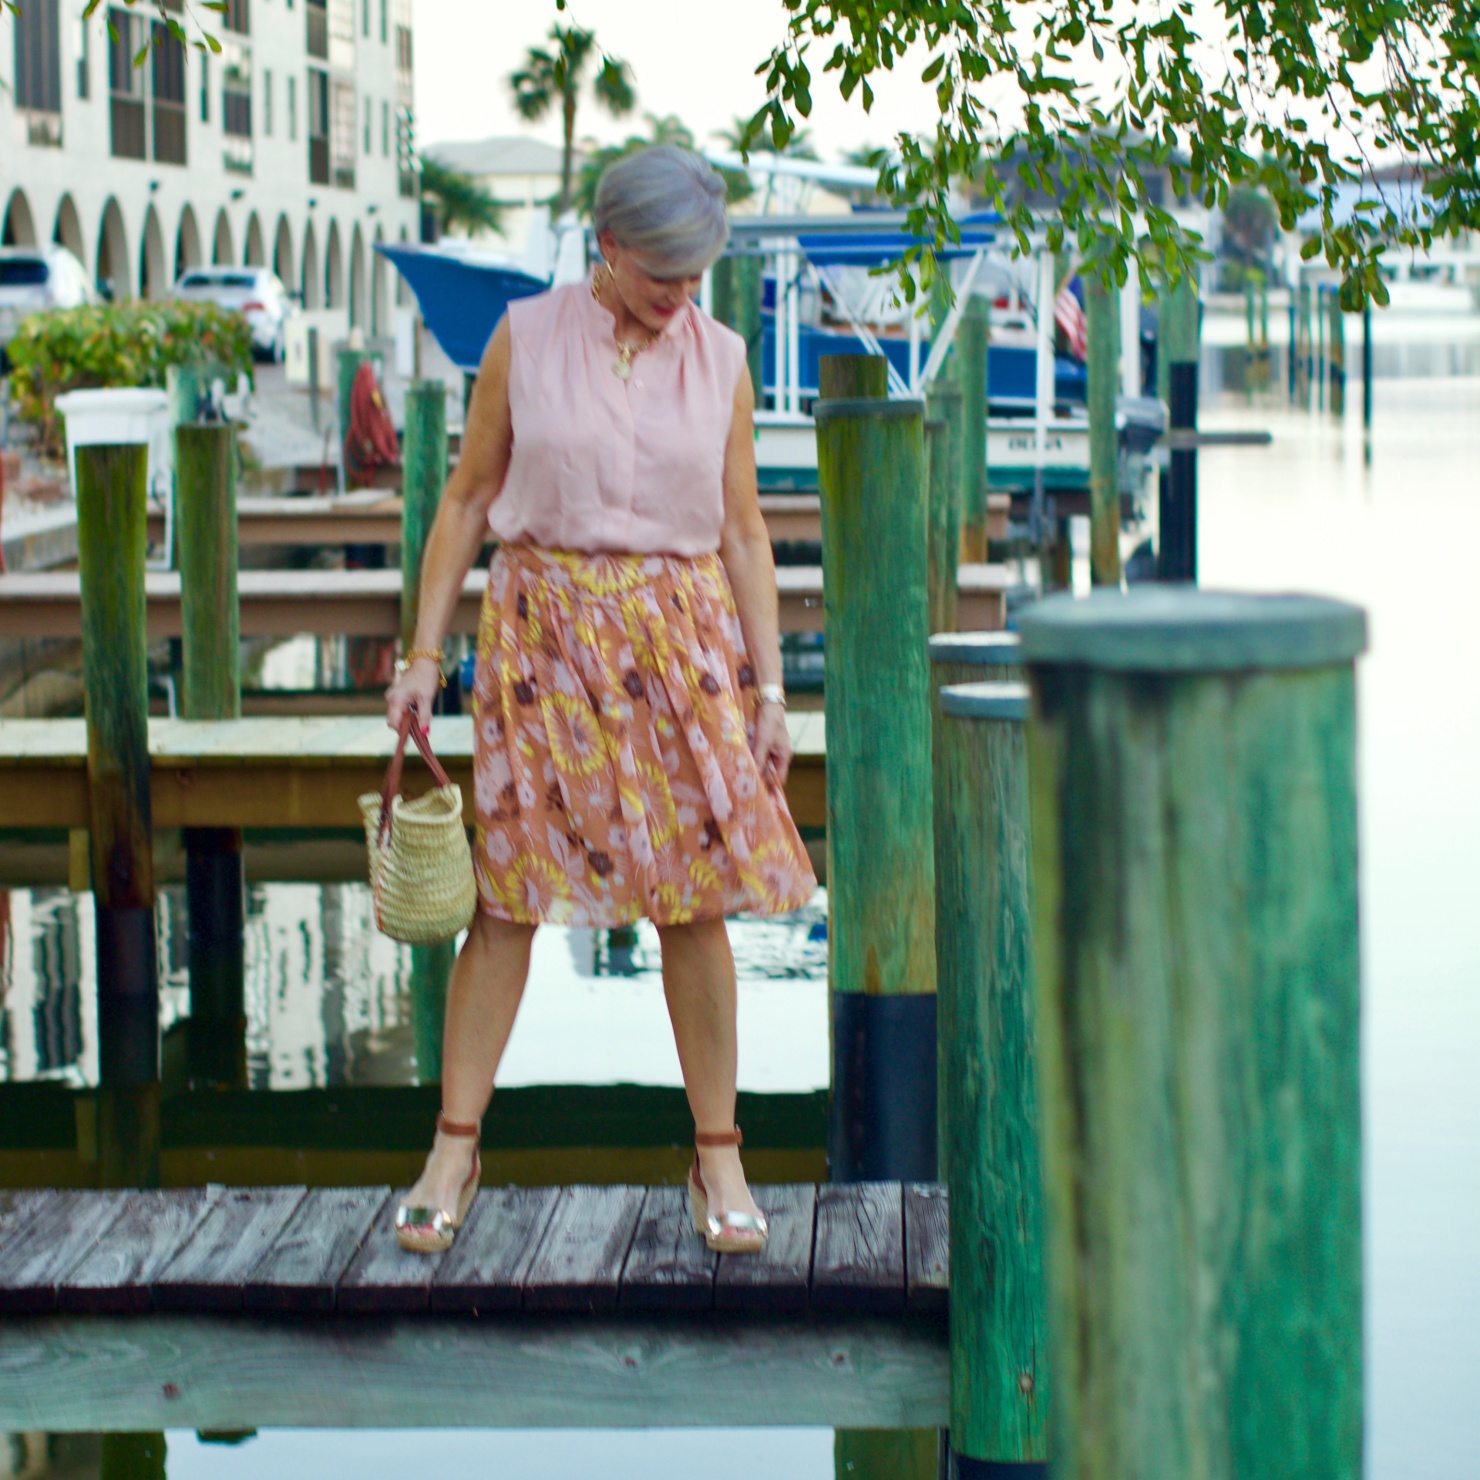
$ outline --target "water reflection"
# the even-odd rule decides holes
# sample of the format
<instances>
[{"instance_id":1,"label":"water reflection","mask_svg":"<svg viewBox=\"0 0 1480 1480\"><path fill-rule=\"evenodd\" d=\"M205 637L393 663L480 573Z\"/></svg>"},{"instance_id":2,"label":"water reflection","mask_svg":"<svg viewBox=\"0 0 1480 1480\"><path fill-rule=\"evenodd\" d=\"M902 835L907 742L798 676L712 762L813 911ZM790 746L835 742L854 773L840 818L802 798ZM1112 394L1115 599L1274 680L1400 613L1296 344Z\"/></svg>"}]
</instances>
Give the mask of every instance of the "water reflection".
<instances>
[{"instance_id":1,"label":"water reflection","mask_svg":"<svg viewBox=\"0 0 1480 1480\"><path fill-rule=\"evenodd\" d=\"M376 930L369 890L362 884L269 884L249 888L244 940L248 1083L256 1090L416 1083L418 1078L411 950ZM557 1082L681 1083L662 996L658 936L647 922L619 932L548 928L536 937L530 987L500 1078L505 1085ZM0 911L0 1081L52 1080L81 1086L97 1083L91 895L42 888L10 891L8 917ZM730 922L740 987L743 1089L806 1090L827 1084L826 897L821 891L803 911L771 919ZM163 888L156 911L161 984L161 1028L167 1035L190 1016L184 888Z\"/></svg>"}]
</instances>

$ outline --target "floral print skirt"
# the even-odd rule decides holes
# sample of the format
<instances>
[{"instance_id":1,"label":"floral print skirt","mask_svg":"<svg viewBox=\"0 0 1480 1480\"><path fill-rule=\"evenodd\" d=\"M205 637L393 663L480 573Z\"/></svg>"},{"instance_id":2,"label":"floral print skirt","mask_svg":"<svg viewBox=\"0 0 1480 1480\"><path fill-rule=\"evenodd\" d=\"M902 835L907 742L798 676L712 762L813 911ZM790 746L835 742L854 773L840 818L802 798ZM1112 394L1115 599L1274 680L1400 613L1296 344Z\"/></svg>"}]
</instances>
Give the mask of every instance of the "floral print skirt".
<instances>
[{"instance_id":1,"label":"floral print skirt","mask_svg":"<svg viewBox=\"0 0 1480 1480\"><path fill-rule=\"evenodd\" d=\"M763 777L750 750L759 698L728 581L718 556L587 554L505 545L494 556L479 625L474 699L476 840L474 858L482 910L510 921L608 927L647 917L661 925L800 908L817 886L781 789Z\"/></svg>"}]
</instances>

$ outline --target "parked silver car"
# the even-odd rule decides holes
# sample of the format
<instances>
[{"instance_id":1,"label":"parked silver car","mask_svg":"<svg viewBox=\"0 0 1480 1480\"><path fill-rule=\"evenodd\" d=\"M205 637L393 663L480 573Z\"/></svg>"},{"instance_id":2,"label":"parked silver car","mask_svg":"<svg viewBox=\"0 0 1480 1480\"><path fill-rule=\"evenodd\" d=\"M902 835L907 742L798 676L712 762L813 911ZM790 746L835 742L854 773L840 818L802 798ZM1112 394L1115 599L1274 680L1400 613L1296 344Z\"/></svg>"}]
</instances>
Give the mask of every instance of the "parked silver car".
<instances>
[{"instance_id":1,"label":"parked silver car","mask_svg":"<svg viewBox=\"0 0 1480 1480\"><path fill-rule=\"evenodd\" d=\"M264 267L194 267L182 275L174 287L172 296L179 300L213 302L224 309L239 311L245 316L252 333L253 347L257 354L280 363L285 355L286 340L285 323L298 310L289 292L277 275Z\"/></svg>"},{"instance_id":2,"label":"parked silver car","mask_svg":"<svg viewBox=\"0 0 1480 1480\"><path fill-rule=\"evenodd\" d=\"M53 308L71 308L99 301L99 296L81 263L67 248L54 244L45 246L0 248L0 351L13 339L21 320L32 313Z\"/></svg>"}]
</instances>

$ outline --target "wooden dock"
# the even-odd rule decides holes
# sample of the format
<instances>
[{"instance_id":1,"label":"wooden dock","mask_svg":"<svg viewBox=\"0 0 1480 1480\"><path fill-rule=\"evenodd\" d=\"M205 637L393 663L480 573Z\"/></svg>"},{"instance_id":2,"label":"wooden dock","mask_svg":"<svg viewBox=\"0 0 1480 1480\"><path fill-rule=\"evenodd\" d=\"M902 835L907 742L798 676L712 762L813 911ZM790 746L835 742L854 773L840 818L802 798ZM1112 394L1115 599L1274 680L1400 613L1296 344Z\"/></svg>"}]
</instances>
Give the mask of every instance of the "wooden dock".
<instances>
[{"instance_id":1,"label":"wooden dock","mask_svg":"<svg viewBox=\"0 0 1480 1480\"><path fill-rule=\"evenodd\" d=\"M156 828L220 826L272 829L359 828L358 796L380 789L395 739L381 716L284 717L219 721L150 720L149 728L153 822ZM85 721L65 720L0 720L0 828L86 828L89 824ZM822 713L798 713L787 717L796 756L785 792L795 821L804 828L826 825L825 722ZM450 778L462 787L466 820L473 822L472 716L434 718L431 741ZM426 772L418 756L408 757L408 779L415 788Z\"/></svg>"},{"instance_id":2,"label":"wooden dock","mask_svg":"<svg viewBox=\"0 0 1480 1480\"><path fill-rule=\"evenodd\" d=\"M401 571L381 570L244 570L239 573L240 627L242 637L335 636L339 635L393 639L400 633ZM77 572L37 572L0 576L0 640L81 637L80 581ZM1005 566L978 564L959 568L959 630L997 630L1003 627L1009 577ZM824 620L821 567L784 566L777 570L782 632L821 632ZM145 576L148 640L157 641L182 635L179 573L150 571ZM487 570L475 569L467 577L449 629L454 636L475 634L487 579Z\"/></svg>"},{"instance_id":3,"label":"wooden dock","mask_svg":"<svg viewBox=\"0 0 1480 1480\"><path fill-rule=\"evenodd\" d=\"M317 1425L645 1426L668 1423L805 1423L852 1427L923 1427L944 1424L947 1405L948 1218L945 1190L933 1184L864 1183L757 1187L773 1232L762 1256L716 1257L692 1231L682 1187L588 1186L483 1189L451 1251L439 1257L405 1255L391 1233L399 1194L391 1188L214 1187L173 1191L0 1193L0 1429L50 1431Z\"/></svg>"}]
</instances>

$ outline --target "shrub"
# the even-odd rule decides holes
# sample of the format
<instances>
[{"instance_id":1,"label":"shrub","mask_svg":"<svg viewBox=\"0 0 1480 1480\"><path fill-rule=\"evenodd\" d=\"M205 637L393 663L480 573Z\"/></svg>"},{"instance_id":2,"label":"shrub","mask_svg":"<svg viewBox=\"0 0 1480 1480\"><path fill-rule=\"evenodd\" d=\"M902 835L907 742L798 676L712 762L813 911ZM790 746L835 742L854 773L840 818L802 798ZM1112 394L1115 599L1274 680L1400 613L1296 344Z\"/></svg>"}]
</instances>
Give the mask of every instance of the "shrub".
<instances>
[{"instance_id":1,"label":"shrub","mask_svg":"<svg viewBox=\"0 0 1480 1480\"><path fill-rule=\"evenodd\" d=\"M78 388L163 387L168 365L216 367L229 378L252 369L250 329L242 315L205 303L135 301L118 305L91 306L38 313L23 320L6 350L12 367L12 388L21 418L37 426L45 449L57 456L63 448L62 428L53 403L58 395Z\"/></svg>"}]
</instances>

